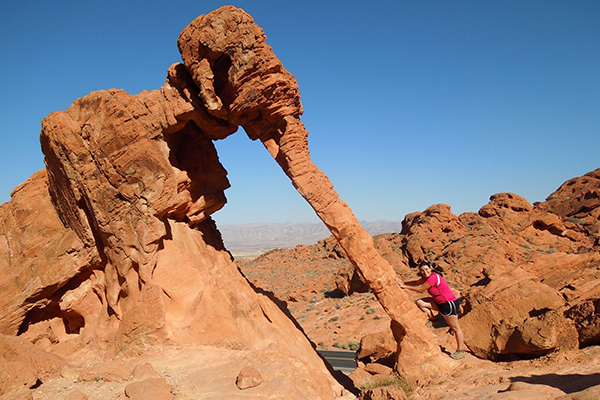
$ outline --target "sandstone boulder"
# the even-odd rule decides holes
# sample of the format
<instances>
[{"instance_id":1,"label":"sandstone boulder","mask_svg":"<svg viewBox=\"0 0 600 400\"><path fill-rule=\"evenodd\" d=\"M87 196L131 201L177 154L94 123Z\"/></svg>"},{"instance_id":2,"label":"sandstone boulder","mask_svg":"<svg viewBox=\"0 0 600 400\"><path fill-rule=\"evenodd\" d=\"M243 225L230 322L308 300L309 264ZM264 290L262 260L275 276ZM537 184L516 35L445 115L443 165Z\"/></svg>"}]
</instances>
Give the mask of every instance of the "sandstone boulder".
<instances>
[{"instance_id":1,"label":"sandstone boulder","mask_svg":"<svg viewBox=\"0 0 600 400\"><path fill-rule=\"evenodd\" d=\"M340 268L337 274L335 281L336 286L337 290L341 292L345 296L349 296L355 293L364 293L369 291L369 287L363 280L358 273L355 268L349 265L344 268Z\"/></svg>"},{"instance_id":2,"label":"sandstone boulder","mask_svg":"<svg viewBox=\"0 0 600 400\"><path fill-rule=\"evenodd\" d=\"M550 212L561 217L568 228L584 234L588 239L587 246L593 244L598 245L598 235L600 231L600 168L579 177L574 177L563 184L542 203L535 206L539 209Z\"/></svg>"},{"instance_id":3,"label":"sandstone boulder","mask_svg":"<svg viewBox=\"0 0 600 400\"><path fill-rule=\"evenodd\" d=\"M134 382L126 386L124 393L128 399L137 400L168 400L175 399L175 397L171 392L174 388L168 384L164 378L151 378L142 381Z\"/></svg>"},{"instance_id":4,"label":"sandstone boulder","mask_svg":"<svg viewBox=\"0 0 600 400\"><path fill-rule=\"evenodd\" d=\"M35 388L48 379L59 375L61 367L65 364L65 360L57 355L51 354L39 349L27 341L18 337L6 335L0 335L0 396L11 394L10 398L25 398L31 389Z\"/></svg>"},{"instance_id":5,"label":"sandstone boulder","mask_svg":"<svg viewBox=\"0 0 600 400\"><path fill-rule=\"evenodd\" d=\"M242 390L258 386L262 383L262 377L259 371L252 367L244 367L237 376L236 381L236 386L241 390Z\"/></svg>"},{"instance_id":6,"label":"sandstone boulder","mask_svg":"<svg viewBox=\"0 0 600 400\"><path fill-rule=\"evenodd\" d=\"M477 355L487 358L497 357L507 354L544 354L560 348L570 348L577 347L576 332L573 324L556 314L550 317L549 310L559 310L566 303L557 291L537 281L535 277L523 270L516 270L507 275L493 276L488 285L470 292L467 298L469 311L461 320L469 348ZM541 333L542 326L551 331ZM551 321L552 325L545 325Z\"/></svg>"},{"instance_id":7,"label":"sandstone boulder","mask_svg":"<svg viewBox=\"0 0 600 400\"><path fill-rule=\"evenodd\" d=\"M59 310L58 300L69 290L74 289L93 274L92 269L102 262L95 247L86 247L74 231L65 229L60 217L55 210L48 192L48 179L46 171L42 169L25 182L13 190L11 201L0 205L0 293L0 309L2 313L0 320L0 334L15 335L25 332L30 324L48 319ZM64 331L78 331L76 320L80 319L74 312L65 317Z\"/></svg>"},{"instance_id":8,"label":"sandstone boulder","mask_svg":"<svg viewBox=\"0 0 600 400\"><path fill-rule=\"evenodd\" d=\"M392 335L388 332L377 332L362 337L361 340L359 349L356 354L356 359L362 363L366 364L379 362L379 363L384 365L393 366L393 360L397 345Z\"/></svg>"}]
</instances>

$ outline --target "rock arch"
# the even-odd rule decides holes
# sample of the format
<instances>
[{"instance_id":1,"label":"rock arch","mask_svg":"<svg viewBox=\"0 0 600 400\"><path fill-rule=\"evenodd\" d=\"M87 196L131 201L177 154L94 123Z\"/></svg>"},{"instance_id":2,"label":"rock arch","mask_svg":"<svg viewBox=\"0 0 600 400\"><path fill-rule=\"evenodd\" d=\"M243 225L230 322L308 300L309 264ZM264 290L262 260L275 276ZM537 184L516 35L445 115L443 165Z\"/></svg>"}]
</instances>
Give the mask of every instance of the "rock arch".
<instances>
[{"instance_id":1,"label":"rock arch","mask_svg":"<svg viewBox=\"0 0 600 400\"><path fill-rule=\"evenodd\" d=\"M132 95L114 89L92 93L76 101L66 111L50 114L42 123L41 141L47 167L50 195L62 223L76 234L84 248L91 249L94 262L89 287L97 296L86 297L88 292L70 300L63 311L83 314L86 338L92 337L95 329L118 350L138 340L192 340L201 336L203 343L225 341L227 346L256 346L255 341L267 341L266 326L274 320L286 325L263 298L253 299L243 284L235 293L222 289L225 283L241 280L223 258L224 249L210 214L225 205L223 191L230 185L212 142L232 135L241 125L252 140L260 140L294 185L333 234L392 320L392 330L398 343L397 368L404 375L415 381L424 381L456 363L441 352L424 324L425 320L406 293L394 282L394 270L376 251L371 237L361 226L346 203L339 198L327 176L314 165L310 158L306 130L301 121L302 107L296 79L283 66L266 43L264 32L246 12L231 6L227 6L193 20L181 33L178 44L184 64L174 64L168 69L167 81L160 90ZM197 246L214 255L211 266L201 260L203 255L191 250L196 258L188 260L190 277L184 280L168 271L171 258L186 259L184 248L191 249ZM198 304L217 308L222 317L213 321L240 334L229 338L210 333L209 323L199 317ZM209 301L211 294L222 300ZM201 294L198 286L209 292Z\"/></svg>"},{"instance_id":2,"label":"rock arch","mask_svg":"<svg viewBox=\"0 0 600 400\"><path fill-rule=\"evenodd\" d=\"M371 237L360 224L347 204L340 199L328 177L311 162L307 138L308 133L300 119L302 108L296 79L283 66L266 43L264 33L244 11L228 6L196 19L182 31L177 43L186 67L199 89L199 96L207 110L212 116L243 127L251 139L260 140L292 182L294 186L332 233L346 252L349 259L367 283L392 320L392 329L399 346L397 364L399 371L415 380L420 380L436 373L453 362L442 356L435 344L431 333L422 327L423 319L416 310L411 299L395 282L393 268L376 251Z\"/></svg>"}]
</instances>

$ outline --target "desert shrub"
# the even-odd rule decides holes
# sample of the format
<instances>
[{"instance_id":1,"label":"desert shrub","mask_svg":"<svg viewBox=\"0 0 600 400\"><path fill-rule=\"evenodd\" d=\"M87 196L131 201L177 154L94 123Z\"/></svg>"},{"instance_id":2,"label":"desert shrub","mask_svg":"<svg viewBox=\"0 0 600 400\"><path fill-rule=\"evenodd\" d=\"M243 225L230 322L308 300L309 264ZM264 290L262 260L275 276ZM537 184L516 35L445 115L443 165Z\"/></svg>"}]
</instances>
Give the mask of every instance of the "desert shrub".
<instances>
[{"instance_id":1,"label":"desert shrub","mask_svg":"<svg viewBox=\"0 0 600 400\"><path fill-rule=\"evenodd\" d=\"M414 386L401 376L397 374L390 374L392 375L376 376L359 387L363 391L375 389L380 387L393 386L397 386L401 388L409 398L414 390Z\"/></svg>"},{"instance_id":2,"label":"desert shrub","mask_svg":"<svg viewBox=\"0 0 600 400\"><path fill-rule=\"evenodd\" d=\"M345 344L347 349L354 351L358 350L360 346L360 342L358 340L350 339Z\"/></svg>"},{"instance_id":3,"label":"desert shrub","mask_svg":"<svg viewBox=\"0 0 600 400\"><path fill-rule=\"evenodd\" d=\"M584 218L569 217L565 218L565 222L566 221L581 225L585 224L586 221L585 218Z\"/></svg>"}]
</instances>

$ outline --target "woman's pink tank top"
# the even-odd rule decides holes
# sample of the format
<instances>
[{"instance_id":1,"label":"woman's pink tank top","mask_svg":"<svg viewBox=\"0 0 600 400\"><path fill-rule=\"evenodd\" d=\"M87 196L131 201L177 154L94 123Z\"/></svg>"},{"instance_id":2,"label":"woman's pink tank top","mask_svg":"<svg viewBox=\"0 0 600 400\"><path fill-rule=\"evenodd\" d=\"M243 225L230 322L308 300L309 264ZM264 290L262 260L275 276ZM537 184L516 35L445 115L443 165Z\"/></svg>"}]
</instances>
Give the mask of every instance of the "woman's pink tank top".
<instances>
[{"instance_id":1,"label":"woman's pink tank top","mask_svg":"<svg viewBox=\"0 0 600 400\"><path fill-rule=\"evenodd\" d=\"M438 304L444 303L456 300L456 297L442 276L436 273L432 273L429 277L425 282L431 286L427 291L433 297L434 301Z\"/></svg>"}]
</instances>

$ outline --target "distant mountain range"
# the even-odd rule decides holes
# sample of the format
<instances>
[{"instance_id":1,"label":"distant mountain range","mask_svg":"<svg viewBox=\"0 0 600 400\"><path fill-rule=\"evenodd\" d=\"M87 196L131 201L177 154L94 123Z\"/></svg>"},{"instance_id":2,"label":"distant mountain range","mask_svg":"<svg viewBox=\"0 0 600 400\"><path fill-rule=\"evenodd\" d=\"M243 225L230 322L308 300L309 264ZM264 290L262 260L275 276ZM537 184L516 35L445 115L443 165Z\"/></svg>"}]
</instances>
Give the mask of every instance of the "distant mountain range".
<instances>
[{"instance_id":1,"label":"distant mountain range","mask_svg":"<svg viewBox=\"0 0 600 400\"><path fill-rule=\"evenodd\" d=\"M323 223L289 223L262 223L228 224L218 226L223 238L226 248L236 255L257 255L275 248L292 248L300 244L311 245L332 235ZM372 222L359 221L370 235L375 235L401 231L401 222L381 220Z\"/></svg>"}]
</instances>

